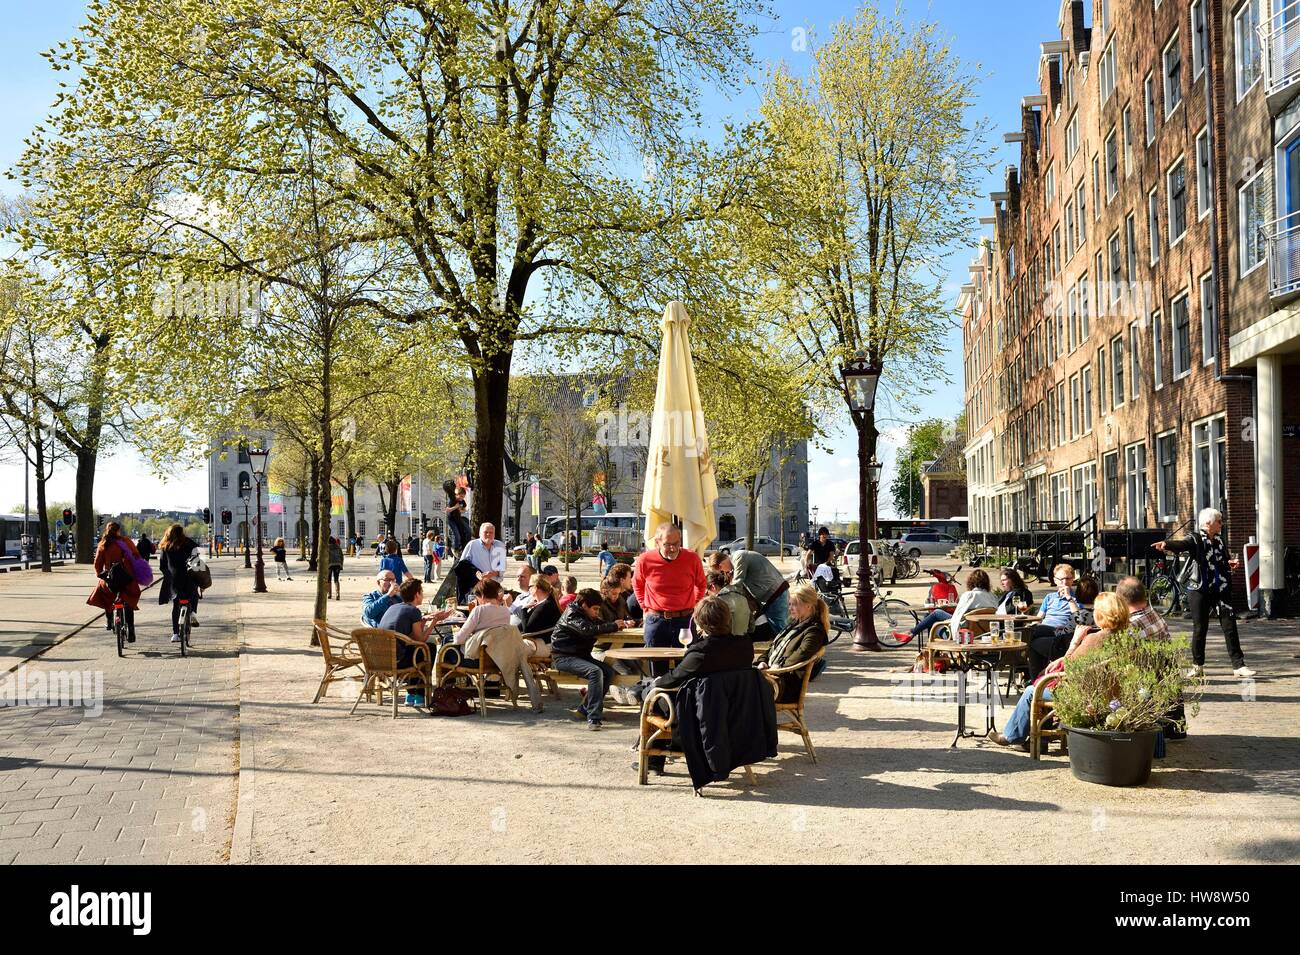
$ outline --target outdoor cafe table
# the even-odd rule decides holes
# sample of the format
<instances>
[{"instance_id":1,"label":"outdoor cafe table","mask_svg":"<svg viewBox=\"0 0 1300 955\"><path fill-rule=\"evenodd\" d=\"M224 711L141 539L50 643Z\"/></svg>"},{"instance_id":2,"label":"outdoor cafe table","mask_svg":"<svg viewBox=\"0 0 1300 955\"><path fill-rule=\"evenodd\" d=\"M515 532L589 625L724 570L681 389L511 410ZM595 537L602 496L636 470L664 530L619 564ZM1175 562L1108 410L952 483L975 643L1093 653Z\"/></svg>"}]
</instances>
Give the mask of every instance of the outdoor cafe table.
<instances>
[{"instance_id":1,"label":"outdoor cafe table","mask_svg":"<svg viewBox=\"0 0 1300 955\"><path fill-rule=\"evenodd\" d=\"M967 673L972 670L983 672L985 678L986 724L984 735L996 727L997 684L996 676L1005 655L1019 655L1027 649L1027 645L1019 640L996 642L977 642L965 644L943 639L930 642L928 648L934 658L940 658L957 671L957 692L958 722L956 734L950 748L955 748L960 738L973 738L980 734L966 730L966 707Z\"/></svg>"},{"instance_id":2,"label":"outdoor cafe table","mask_svg":"<svg viewBox=\"0 0 1300 955\"><path fill-rule=\"evenodd\" d=\"M687 651L685 647L660 647L627 646L608 650L604 654L604 661L617 660L635 661L642 670L643 675L647 675L648 664L654 661L668 661L674 663L684 657Z\"/></svg>"}]
</instances>

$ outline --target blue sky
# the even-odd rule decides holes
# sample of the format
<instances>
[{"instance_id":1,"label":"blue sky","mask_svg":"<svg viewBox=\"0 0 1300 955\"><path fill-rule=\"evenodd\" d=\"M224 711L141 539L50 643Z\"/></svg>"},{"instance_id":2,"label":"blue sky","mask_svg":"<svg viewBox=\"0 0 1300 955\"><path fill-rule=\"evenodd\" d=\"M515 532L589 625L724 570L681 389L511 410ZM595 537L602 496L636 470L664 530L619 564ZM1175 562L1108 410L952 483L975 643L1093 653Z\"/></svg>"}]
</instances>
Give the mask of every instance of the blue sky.
<instances>
[{"instance_id":1,"label":"blue sky","mask_svg":"<svg viewBox=\"0 0 1300 955\"><path fill-rule=\"evenodd\" d=\"M984 0L933 0L929 3L902 2L905 17L935 21L950 38L956 54L980 76L973 119L987 117L998 149L994 171L984 191L1000 188L1003 167L1019 158L1013 146L1001 144L1001 132L1019 128L1020 97L1036 91L1039 42L1059 37L1056 22L1058 3L1041 0ZM0 38L0 168L9 168L21 153L24 136L43 118L56 93L58 81L39 52L74 34L86 5L80 0L44 0L40 5L21 0L0 0L7 14ZM97 480L97 506L106 511L129 510L145 506L200 507L206 495L206 477L202 471L175 474L164 480L145 476L144 467L124 451L111 454ZM826 37L833 22L853 16L858 6L843 0L773 0L774 21L766 24L754 47L758 60L769 64L784 60L794 72L806 72L810 54L794 49L794 32L798 27ZM856 447L846 420L839 422L827 451L814 451L809 462L812 499L823 522L836 516L847 519L857 510ZM960 332L955 328L945 341L936 342L935 362L948 370L952 383L939 386L925 402L927 415L955 416L962 407ZM749 113L755 105L757 92L745 89L733 97L711 95L706 102L706 123ZM0 488L6 489L0 507L5 509L21 499L22 468L0 462ZM955 250L949 260L949 289L953 302L965 277L971 248ZM56 474L51 490L52 499L71 498L71 472ZM893 448L887 437L880 457L886 467L882 487L892 478ZM898 433L907 423L896 418L881 425ZM978 215L989 214L986 201L977 208ZM4 183L0 190L12 194L12 183ZM882 499L882 515L893 510Z\"/></svg>"}]
</instances>

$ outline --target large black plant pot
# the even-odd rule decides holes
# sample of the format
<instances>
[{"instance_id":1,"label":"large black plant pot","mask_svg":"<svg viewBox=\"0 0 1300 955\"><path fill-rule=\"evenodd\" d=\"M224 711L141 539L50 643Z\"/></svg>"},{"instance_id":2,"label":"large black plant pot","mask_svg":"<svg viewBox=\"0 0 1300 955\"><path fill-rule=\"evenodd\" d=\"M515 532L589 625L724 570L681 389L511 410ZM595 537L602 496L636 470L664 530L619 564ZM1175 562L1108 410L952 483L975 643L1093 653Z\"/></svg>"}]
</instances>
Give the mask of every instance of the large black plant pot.
<instances>
[{"instance_id":1,"label":"large black plant pot","mask_svg":"<svg viewBox=\"0 0 1300 955\"><path fill-rule=\"evenodd\" d=\"M1079 780L1110 786L1137 786L1147 782L1151 772L1157 736L1157 730L1129 732L1068 728L1068 747L1072 773Z\"/></svg>"}]
</instances>

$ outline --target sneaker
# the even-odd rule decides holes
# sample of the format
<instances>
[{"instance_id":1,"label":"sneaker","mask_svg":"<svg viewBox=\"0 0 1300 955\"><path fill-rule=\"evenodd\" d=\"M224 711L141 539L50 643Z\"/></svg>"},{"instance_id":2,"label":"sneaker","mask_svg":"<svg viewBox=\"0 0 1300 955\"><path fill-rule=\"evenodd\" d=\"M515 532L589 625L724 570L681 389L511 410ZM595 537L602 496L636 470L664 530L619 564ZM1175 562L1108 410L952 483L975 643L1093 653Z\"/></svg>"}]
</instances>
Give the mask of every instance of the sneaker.
<instances>
[{"instance_id":1,"label":"sneaker","mask_svg":"<svg viewBox=\"0 0 1300 955\"><path fill-rule=\"evenodd\" d=\"M294 579L290 576L289 576L285 578L287 581L291 581Z\"/></svg>"},{"instance_id":2,"label":"sneaker","mask_svg":"<svg viewBox=\"0 0 1300 955\"><path fill-rule=\"evenodd\" d=\"M191 627L196 627L200 626L200 622L195 615L191 614L189 620Z\"/></svg>"},{"instance_id":3,"label":"sneaker","mask_svg":"<svg viewBox=\"0 0 1300 955\"><path fill-rule=\"evenodd\" d=\"M567 711L573 720L584 721L588 718L585 709L580 706Z\"/></svg>"},{"instance_id":4,"label":"sneaker","mask_svg":"<svg viewBox=\"0 0 1300 955\"><path fill-rule=\"evenodd\" d=\"M111 633L114 632L114 626L111 622L106 625L106 631Z\"/></svg>"},{"instance_id":5,"label":"sneaker","mask_svg":"<svg viewBox=\"0 0 1300 955\"><path fill-rule=\"evenodd\" d=\"M603 725L602 721L598 720L588 721L588 729L591 731L598 731L602 729Z\"/></svg>"},{"instance_id":6,"label":"sneaker","mask_svg":"<svg viewBox=\"0 0 1300 955\"><path fill-rule=\"evenodd\" d=\"M1194 665L1185 671L1185 677L1189 679L1199 679L1204 675L1203 666L1199 665Z\"/></svg>"},{"instance_id":7,"label":"sneaker","mask_svg":"<svg viewBox=\"0 0 1300 955\"><path fill-rule=\"evenodd\" d=\"M421 707L425 706L425 698L423 693L411 693L407 692L405 700L406 705L416 707Z\"/></svg>"},{"instance_id":8,"label":"sneaker","mask_svg":"<svg viewBox=\"0 0 1300 955\"><path fill-rule=\"evenodd\" d=\"M181 637L179 633L173 633L171 640L172 643L178 643L181 641Z\"/></svg>"},{"instance_id":9,"label":"sneaker","mask_svg":"<svg viewBox=\"0 0 1300 955\"><path fill-rule=\"evenodd\" d=\"M913 634L909 631L894 631L892 635L895 641L900 644L905 644L909 642L913 639Z\"/></svg>"},{"instance_id":10,"label":"sneaker","mask_svg":"<svg viewBox=\"0 0 1300 955\"><path fill-rule=\"evenodd\" d=\"M1256 671L1243 664L1243 665L1233 670L1234 676L1245 679L1253 677L1256 675Z\"/></svg>"},{"instance_id":11,"label":"sneaker","mask_svg":"<svg viewBox=\"0 0 1300 955\"><path fill-rule=\"evenodd\" d=\"M132 643L136 642L136 635L133 633L128 633L127 638L127 643Z\"/></svg>"}]
</instances>

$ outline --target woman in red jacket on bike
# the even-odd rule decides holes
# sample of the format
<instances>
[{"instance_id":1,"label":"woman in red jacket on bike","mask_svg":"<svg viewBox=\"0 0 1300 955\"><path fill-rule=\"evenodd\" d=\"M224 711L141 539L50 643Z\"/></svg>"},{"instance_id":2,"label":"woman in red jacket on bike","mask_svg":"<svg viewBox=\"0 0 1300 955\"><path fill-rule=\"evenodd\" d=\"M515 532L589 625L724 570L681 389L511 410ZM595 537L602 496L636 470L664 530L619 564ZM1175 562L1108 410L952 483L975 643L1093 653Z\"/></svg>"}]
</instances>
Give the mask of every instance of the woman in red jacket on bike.
<instances>
[{"instance_id":1,"label":"woman in red jacket on bike","mask_svg":"<svg viewBox=\"0 0 1300 955\"><path fill-rule=\"evenodd\" d=\"M136 579L132 561L141 557L134 543L121 533L119 522L109 522L98 546L94 561L94 566L97 576L119 562L129 576L130 583L117 595L102 578L98 582L86 604L105 610L107 621L106 629L111 632L113 625L115 595L121 597L128 631L127 642L134 642L136 638L134 615L138 607L141 589Z\"/></svg>"}]
</instances>

